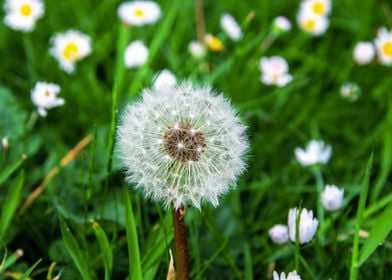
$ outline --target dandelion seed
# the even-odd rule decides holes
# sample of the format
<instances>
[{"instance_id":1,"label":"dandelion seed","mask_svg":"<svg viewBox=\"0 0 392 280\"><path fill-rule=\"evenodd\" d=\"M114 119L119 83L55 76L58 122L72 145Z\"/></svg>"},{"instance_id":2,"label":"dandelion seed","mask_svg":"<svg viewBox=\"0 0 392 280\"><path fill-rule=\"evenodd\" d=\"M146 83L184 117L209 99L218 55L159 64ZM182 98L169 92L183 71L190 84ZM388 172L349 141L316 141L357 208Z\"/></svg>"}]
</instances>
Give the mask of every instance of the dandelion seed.
<instances>
[{"instance_id":1,"label":"dandelion seed","mask_svg":"<svg viewBox=\"0 0 392 280\"><path fill-rule=\"evenodd\" d=\"M373 44L370 42L358 42L355 46L353 52L353 58L356 63L360 65L362 65L370 63L373 59L375 55L375 50Z\"/></svg>"},{"instance_id":2,"label":"dandelion seed","mask_svg":"<svg viewBox=\"0 0 392 280\"><path fill-rule=\"evenodd\" d=\"M286 17L282 16L278 16L273 20L272 27L273 32L278 35L289 32L290 31L292 26L291 23Z\"/></svg>"},{"instance_id":3,"label":"dandelion seed","mask_svg":"<svg viewBox=\"0 0 392 280\"><path fill-rule=\"evenodd\" d=\"M37 82L31 92L31 97L32 101L37 108L38 113L41 117L45 117L47 114L47 110L56 107L64 105L65 103L64 99L57 97L60 91L60 86L56 84L52 83L42 82Z\"/></svg>"},{"instance_id":4,"label":"dandelion seed","mask_svg":"<svg viewBox=\"0 0 392 280\"><path fill-rule=\"evenodd\" d=\"M289 68L287 62L284 58L277 56L273 56L271 57L265 57L261 58L260 63L261 76L260 78L261 82L267 85L276 85L280 87L284 87L290 82L292 81L292 76L288 72Z\"/></svg>"},{"instance_id":5,"label":"dandelion seed","mask_svg":"<svg viewBox=\"0 0 392 280\"><path fill-rule=\"evenodd\" d=\"M340 89L340 95L344 98L352 102L353 102L359 99L361 95L361 89L359 85L353 82L345 82Z\"/></svg>"},{"instance_id":6,"label":"dandelion seed","mask_svg":"<svg viewBox=\"0 0 392 280\"><path fill-rule=\"evenodd\" d=\"M125 2L120 5L118 9L118 14L120 18L124 23L128 25L141 26L155 23L159 19L161 15L161 11L160 6L156 3L152 1L132 1L128 2Z\"/></svg>"},{"instance_id":7,"label":"dandelion seed","mask_svg":"<svg viewBox=\"0 0 392 280\"><path fill-rule=\"evenodd\" d=\"M217 206L219 196L227 192L230 186L234 186L236 179L245 169L243 158L248 146L245 134L245 127L241 122L227 100L221 95L215 95L210 87L199 87L187 82L183 84L150 89L145 89L142 94L142 100L138 103L127 106L118 129L118 141L120 154L126 169L127 181L136 184L136 188L143 190L145 195L155 201L161 202L168 208L171 204L175 210L189 205L199 208L202 201L207 201ZM209 141L213 137L221 139L216 142ZM171 114L172 110L177 111L176 115ZM189 118L190 113L194 114L194 118ZM152 169L151 164L158 168ZM141 150L147 151L142 154Z\"/></svg>"},{"instance_id":8,"label":"dandelion seed","mask_svg":"<svg viewBox=\"0 0 392 280\"><path fill-rule=\"evenodd\" d=\"M378 30L378 34L376 39L375 40L375 44L379 60L381 64L388 65L392 65L392 30L388 31L385 27L383 27Z\"/></svg>"},{"instance_id":9,"label":"dandelion seed","mask_svg":"<svg viewBox=\"0 0 392 280\"><path fill-rule=\"evenodd\" d=\"M326 185L324 190L321 194L321 201L323 205L326 210L333 211L337 210L341 207L343 203L344 191L343 189L339 189L337 186L333 185Z\"/></svg>"},{"instance_id":10,"label":"dandelion seed","mask_svg":"<svg viewBox=\"0 0 392 280\"><path fill-rule=\"evenodd\" d=\"M124 56L125 62L125 66L128 68L135 68L141 66L148 60L149 51L148 49L141 41L137 40L130 43L125 50Z\"/></svg>"},{"instance_id":11,"label":"dandelion seed","mask_svg":"<svg viewBox=\"0 0 392 280\"><path fill-rule=\"evenodd\" d=\"M331 156L332 152L332 150L331 146L327 145L325 145L323 141L313 140L311 140L307 146L305 150L298 148L295 149L295 155L299 163L304 166L308 166L318 164L326 164L329 160Z\"/></svg>"},{"instance_id":12,"label":"dandelion seed","mask_svg":"<svg viewBox=\"0 0 392 280\"><path fill-rule=\"evenodd\" d=\"M159 88L165 86L172 86L176 84L177 83L176 76L170 71L166 69L164 69L156 76L154 80L153 85L155 88Z\"/></svg>"},{"instance_id":13,"label":"dandelion seed","mask_svg":"<svg viewBox=\"0 0 392 280\"><path fill-rule=\"evenodd\" d=\"M192 56L199 59L204 57L206 55L207 51L205 45L204 45L199 42L195 41L191 41L188 46L188 50Z\"/></svg>"},{"instance_id":14,"label":"dandelion seed","mask_svg":"<svg viewBox=\"0 0 392 280\"><path fill-rule=\"evenodd\" d=\"M295 271L290 272L286 278L286 274L283 272L279 275L275 270L273 273L273 280L301 280L301 278L299 274L294 270Z\"/></svg>"},{"instance_id":15,"label":"dandelion seed","mask_svg":"<svg viewBox=\"0 0 392 280\"><path fill-rule=\"evenodd\" d=\"M310 242L313 238L317 230L318 222L317 218L313 218L313 211L310 211L305 208L300 211L296 208L289 209L288 222L289 237L292 242L295 242L296 238L296 227L297 219L298 217L299 239L299 243L304 244Z\"/></svg>"},{"instance_id":16,"label":"dandelion seed","mask_svg":"<svg viewBox=\"0 0 392 280\"><path fill-rule=\"evenodd\" d=\"M211 34L207 34L205 37L205 42L208 48L209 49L214 52L218 52L222 50L224 46L221 40Z\"/></svg>"},{"instance_id":17,"label":"dandelion seed","mask_svg":"<svg viewBox=\"0 0 392 280\"><path fill-rule=\"evenodd\" d=\"M51 44L52 46L49 51L52 56L56 58L59 62L62 69L68 73L73 73L75 70L75 66L76 62L80 61L91 53L91 41L90 37L76 30L69 30L65 32L55 35L51 40Z\"/></svg>"},{"instance_id":18,"label":"dandelion seed","mask_svg":"<svg viewBox=\"0 0 392 280\"><path fill-rule=\"evenodd\" d=\"M223 14L220 19L220 23L221 27L228 37L235 41L237 41L241 40L242 36L242 32L240 27L232 15L228 14Z\"/></svg>"},{"instance_id":19,"label":"dandelion seed","mask_svg":"<svg viewBox=\"0 0 392 280\"><path fill-rule=\"evenodd\" d=\"M288 242L289 238L288 233L288 228L286 225L278 224L277 224L270 229L268 233L272 241L278 244L283 244L287 242Z\"/></svg>"},{"instance_id":20,"label":"dandelion seed","mask_svg":"<svg viewBox=\"0 0 392 280\"><path fill-rule=\"evenodd\" d=\"M6 14L4 19L4 23L11 28L18 31L31 32L35 27L37 20L43 17L44 13L44 3L40 0L6 0L4 4L4 9Z\"/></svg>"},{"instance_id":21,"label":"dandelion seed","mask_svg":"<svg viewBox=\"0 0 392 280\"><path fill-rule=\"evenodd\" d=\"M297 20L300 28L305 32L314 36L319 36L325 33L329 25L329 21L327 17L322 16L318 16L313 13L309 12L306 10L302 10L298 13Z\"/></svg>"}]
</instances>

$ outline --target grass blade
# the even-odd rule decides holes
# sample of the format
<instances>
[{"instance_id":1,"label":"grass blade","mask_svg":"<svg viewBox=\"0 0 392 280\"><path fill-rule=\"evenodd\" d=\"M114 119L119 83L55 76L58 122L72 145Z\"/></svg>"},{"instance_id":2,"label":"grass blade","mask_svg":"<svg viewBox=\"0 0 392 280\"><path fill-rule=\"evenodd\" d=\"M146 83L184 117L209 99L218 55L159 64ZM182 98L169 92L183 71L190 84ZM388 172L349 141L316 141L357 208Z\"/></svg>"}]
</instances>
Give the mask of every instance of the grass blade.
<instances>
[{"instance_id":1,"label":"grass blade","mask_svg":"<svg viewBox=\"0 0 392 280\"><path fill-rule=\"evenodd\" d=\"M7 196L4 202L3 201L2 209L0 217L0 238L2 238L6 232L11 221L15 213L21 197L23 187L24 179L24 173L25 172L21 171L13 183L10 188Z\"/></svg>"},{"instance_id":2,"label":"grass blade","mask_svg":"<svg viewBox=\"0 0 392 280\"><path fill-rule=\"evenodd\" d=\"M93 221L92 227L98 241L99 246L102 254L104 267L105 269L105 279L110 279L113 263L113 256L111 247L107 237L104 231L101 226L97 223Z\"/></svg>"},{"instance_id":3,"label":"grass blade","mask_svg":"<svg viewBox=\"0 0 392 280\"><path fill-rule=\"evenodd\" d=\"M43 259L40 259L30 267L20 278L20 280L24 280L28 279L28 277L38 265L42 260Z\"/></svg>"},{"instance_id":4,"label":"grass blade","mask_svg":"<svg viewBox=\"0 0 392 280\"><path fill-rule=\"evenodd\" d=\"M129 260L130 278L128 279L135 280L143 280L141 265L139 249L135 219L133 212L128 190L127 187L124 187L124 194L126 213L126 232L128 247Z\"/></svg>"},{"instance_id":5,"label":"grass blade","mask_svg":"<svg viewBox=\"0 0 392 280\"><path fill-rule=\"evenodd\" d=\"M59 217L60 221L60 227L62 235L63 240L65 247L70 255L77 268L81 274L83 279L86 280L90 280L91 278L86 260L86 259L83 255L78 245L69 228L61 217Z\"/></svg>"},{"instance_id":6,"label":"grass blade","mask_svg":"<svg viewBox=\"0 0 392 280\"><path fill-rule=\"evenodd\" d=\"M21 158L15 161L9 165L3 170L0 173L0 185L6 181L22 164L27 158L26 154L25 156L24 154Z\"/></svg>"},{"instance_id":7,"label":"grass blade","mask_svg":"<svg viewBox=\"0 0 392 280\"><path fill-rule=\"evenodd\" d=\"M358 267L362 265L370 256L374 252L381 242L383 242L388 235L392 230L392 204L387 208L385 209L383 213L379 216L370 232L369 237L361 248L360 255L357 265Z\"/></svg>"},{"instance_id":8,"label":"grass blade","mask_svg":"<svg viewBox=\"0 0 392 280\"><path fill-rule=\"evenodd\" d=\"M350 280L357 280L358 266L357 266L359 251L359 233L363 218L365 210L365 206L368 194L369 186L369 182L371 170L373 159L373 154L372 154L367 164L364 174L364 178L362 182L360 199L358 204L357 215L355 224L355 228L353 244L352 255L350 274Z\"/></svg>"}]
</instances>

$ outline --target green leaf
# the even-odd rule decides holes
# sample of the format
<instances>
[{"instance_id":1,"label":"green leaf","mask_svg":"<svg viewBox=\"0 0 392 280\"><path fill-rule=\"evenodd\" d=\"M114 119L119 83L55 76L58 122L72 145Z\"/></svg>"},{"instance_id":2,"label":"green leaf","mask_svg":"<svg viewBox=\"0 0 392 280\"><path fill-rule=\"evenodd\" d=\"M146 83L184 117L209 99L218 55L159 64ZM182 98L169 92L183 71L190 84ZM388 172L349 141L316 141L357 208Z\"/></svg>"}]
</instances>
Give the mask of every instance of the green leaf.
<instances>
[{"instance_id":1,"label":"green leaf","mask_svg":"<svg viewBox=\"0 0 392 280\"><path fill-rule=\"evenodd\" d=\"M23 185L24 181L24 171L21 171L13 183L10 188L7 196L2 205L1 209L2 209L0 217L0 237L3 238L14 215L18 205L22 192Z\"/></svg>"},{"instance_id":2,"label":"green leaf","mask_svg":"<svg viewBox=\"0 0 392 280\"><path fill-rule=\"evenodd\" d=\"M16 160L9 165L3 170L0 173L0 185L6 181L22 164L27 158L24 154L20 159Z\"/></svg>"},{"instance_id":3,"label":"green leaf","mask_svg":"<svg viewBox=\"0 0 392 280\"><path fill-rule=\"evenodd\" d=\"M370 232L369 237L362 246L359 259L356 266L361 266L370 256L374 252L381 242L383 242L388 235L392 230L392 204L390 204L378 218Z\"/></svg>"},{"instance_id":4,"label":"green leaf","mask_svg":"<svg viewBox=\"0 0 392 280\"><path fill-rule=\"evenodd\" d=\"M42 260L43 259L40 259L35 263L21 276L20 280L24 280L28 279L28 277L33 271L36 267Z\"/></svg>"},{"instance_id":5,"label":"green leaf","mask_svg":"<svg viewBox=\"0 0 392 280\"><path fill-rule=\"evenodd\" d=\"M135 219L133 212L128 190L127 187L124 187L124 194L126 213L126 232L128 247L129 260L130 278L128 279L135 280L143 280L141 266L139 249Z\"/></svg>"},{"instance_id":6,"label":"green leaf","mask_svg":"<svg viewBox=\"0 0 392 280\"><path fill-rule=\"evenodd\" d=\"M65 246L72 259L83 278L85 280L90 280L91 278L88 268L88 263L87 265L86 259L82 253L76 241L69 228L61 217L59 217L60 222L60 226L63 240Z\"/></svg>"},{"instance_id":7,"label":"green leaf","mask_svg":"<svg viewBox=\"0 0 392 280\"><path fill-rule=\"evenodd\" d=\"M107 237L104 231L100 225L96 222L92 222L92 227L98 241L99 246L103 257L103 262L105 269L105 279L110 279L110 275L112 270L113 262L113 256L111 247Z\"/></svg>"}]
</instances>

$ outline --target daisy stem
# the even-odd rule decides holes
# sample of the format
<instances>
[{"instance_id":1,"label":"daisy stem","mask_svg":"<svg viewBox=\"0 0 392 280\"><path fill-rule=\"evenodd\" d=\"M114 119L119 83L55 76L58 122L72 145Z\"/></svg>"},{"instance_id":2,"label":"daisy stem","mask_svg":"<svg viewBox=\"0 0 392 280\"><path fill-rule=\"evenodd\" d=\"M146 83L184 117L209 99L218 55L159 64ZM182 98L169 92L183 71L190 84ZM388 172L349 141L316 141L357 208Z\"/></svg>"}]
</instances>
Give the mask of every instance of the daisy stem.
<instances>
[{"instance_id":1,"label":"daisy stem","mask_svg":"<svg viewBox=\"0 0 392 280\"><path fill-rule=\"evenodd\" d=\"M187 240L185 222L185 209L183 208L176 209L173 207L172 213L174 230L175 248L175 263L177 280L188 280L189 278L188 258L187 249Z\"/></svg>"},{"instance_id":2,"label":"daisy stem","mask_svg":"<svg viewBox=\"0 0 392 280\"><path fill-rule=\"evenodd\" d=\"M128 42L130 36L129 27L123 23L121 23L119 27L117 42L115 73L114 80L118 91L121 92L121 90L125 75L124 53L124 52Z\"/></svg>"},{"instance_id":3,"label":"daisy stem","mask_svg":"<svg viewBox=\"0 0 392 280\"><path fill-rule=\"evenodd\" d=\"M204 42L205 32L205 24L204 15L203 4L203 0L195 0L195 9L196 25L197 37L199 42L202 43Z\"/></svg>"},{"instance_id":4,"label":"daisy stem","mask_svg":"<svg viewBox=\"0 0 392 280\"><path fill-rule=\"evenodd\" d=\"M275 40L276 38L276 36L274 32L270 31L266 36L264 40L262 42L260 46L259 50L261 53L265 53Z\"/></svg>"},{"instance_id":5,"label":"daisy stem","mask_svg":"<svg viewBox=\"0 0 392 280\"><path fill-rule=\"evenodd\" d=\"M320 169L318 166L313 169L313 173L315 177L316 181L317 197L317 217L319 221L320 225L319 237L322 243L324 239L324 233L323 235L324 227L324 209L321 200L321 192L322 194L324 184L322 174Z\"/></svg>"},{"instance_id":6,"label":"daisy stem","mask_svg":"<svg viewBox=\"0 0 392 280\"><path fill-rule=\"evenodd\" d=\"M27 60L27 68L30 80L31 82L35 81L37 76L36 75L34 67L34 59L33 48L30 36L29 34L24 34L23 37L23 42L26 56Z\"/></svg>"}]
</instances>

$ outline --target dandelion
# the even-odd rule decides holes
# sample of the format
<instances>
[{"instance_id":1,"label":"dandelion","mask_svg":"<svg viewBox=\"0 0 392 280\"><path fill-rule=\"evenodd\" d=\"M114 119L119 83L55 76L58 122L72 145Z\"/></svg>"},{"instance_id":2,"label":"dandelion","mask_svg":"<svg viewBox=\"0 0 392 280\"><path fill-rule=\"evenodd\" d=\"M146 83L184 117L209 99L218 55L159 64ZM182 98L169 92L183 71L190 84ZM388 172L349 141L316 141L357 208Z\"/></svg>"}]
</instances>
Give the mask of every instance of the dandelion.
<instances>
[{"instance_id":1,"label":"dandelion","mask_svg":"<svg viewBox=\"0 0 392 280\"><path fill-rule=\"evenodd\" d=\"M220 19L220 23L221 27L228 37L235 41L239 41L242 37L242 32L240 27L232 15L228 14L223 14Z\"/></svg>"},{"instance_id":2,"label":"dandelion","mask_svg":"<svg viewBox=\"0 0 392 280\"><path fill-rule=\"evenodd\" d=\"M295 155L299 163L304 166L308 166L318 164L326 164L329 160L331 156L332 152L332 150L331 146L327 145L325 145L323 141L313 140L311 140L307 146L305 150L298 148L295 149Z\"/></svg>"},{"instance_id":3,"label":"dandelion","mask_svg":"<svg viewBox=\"0 0 392 280\"><path fill-rule=\"evenodd\" d=\"M52 83L42 82L37 82L31 92L31 97L32 101L37 108L37 110L40 116L45 117L47 114L47 110L56 107L64 105L65 103L64 99L57 97L60 91L60 86L56 84Z\"/></svg>"},{"instance_id":4,"label":"dandelion","mask_svg":"<svg viewBox=\"0 0 392 280\"><path fill-rule=\"evenodd\" d=\"M165 69L161 71L156 77L153 84L154 88L160 88L166 86L172 86L176 84L177 82L176 80L176 76L170 71L166 69Z\"/></svg>"},{"instance_id":5,"label":"dandelion","mask_svg":"<svg viewBox=\"0 0 392 280\"><path fill-rule=\"evenodd\" d=\"M4 23L11 28L18 31L31 32L35 27L37 20L43 17L44 13L44 3L40 0L6 0L4 4L4 9L6 14L4 19Z\"/></svg>"},{"instance_id":6,"label":"dandelion","mask_svg":"<svg viewBox=\"0 0 392 280\"><path fill-rule=\"evenodd\" d=\"M337 186L333 185L326 185L324 190L321 194L321 201L323 205L326 210L333 211L337 210L341 207L343 203L344 191L343 189L339 189Z\"/></svg>"},{"instance_id":7,"label":"dandelion","mask_svg":"<svg viewBox=\"0 0 392 280\"><path fill-rule=\"evenodd\" d=\"M125 2L120 5L118 9L118 14L121 20L127 25L141 26L155 23L159 19L161 15L161 11L160 6L156 3L152 1L131 1L129 2Z\"/></svg>"},{"instance_id":8,"label":"dandelion","mask_svg":"<svg viewBox=\"0 0 392 280\"><path fill-rule=\"evenodd\" d=\"M360 65L362 65L370 63L373 59L375 55L375 50L373 44L370 42L358 42L355 46L353 52L353 58L356 63Z\"/></svg>"},{"instance_id":9,"label":"dandelion","mask_svg":"<svg viewBox=\"0 0 392 280\"><path fill-rule=\"evenodd\" d=\"M221 51L223 48L224 47L222 41L220 40L216 37L211 34L206 34L205 38L205 42L209 50L210 49L212 51L217 52Z\"/></svg>"},{"instance_id":10,"label":"dandelion","mask_svg":"<svg viewBox=\"0 0 392 280\"><path fill-rule=\"evenodd\" d=\"M65 32L55 35L51 40L51 44L52 46L49 51L52 56L56 58L59 62L62 69L68 73L73 73L75 70L75 64L90 54L92 50L91 45L91 41L90 37L76 30L69 30Z\"/></svg>"},{"instance_id":11,"label":"dandelion","mask_svg":"<svg viewBox=\"0 0 392 280\"><path fill-rule=\"evenodd\" d=\"M125 62L125 66L128 68L133 68L141 66L148 60L149 51L148 49L141 41L137 40L130 43L125 50L124 56Z\"/></svg>"},{"instance_id":12,"label":"dandelion","mask_svg":"<svg viewBox=\"0 0 392 280\"><path fill-rule=\"evenodd\" d=\"M287 242L288 242L289 238L288 233L288 228L286 225L278 224L277 224L270 229L268 233L272 241L278 244L283 244Z\"/></svg>"},{"instance_id":13,"label":"dandelion","mask_svg":"<svg viewBox=\"0 0 392 280\"><path fill-rule=\"evenodd\" d=\"M348 100L353 102L357 100L358 100L361 95L361 89L359 85L353 82L347 82L343 84L340 89L340 95L344 98Z\"/></svg>"},{"instance_id":14,"label":"dandelion","mask_svg":"<svg viewBox=\"0 0 392 280\"><path fill-rule=\"evenodd\" d=\"M375 40L375 44L379 60L381 64L388 65L392 65L392 30L388 31L385 27L383 27L378 30L378 34L376 39Z\"/></svg>"},{"instance_id":15,"label":"dandelion","mask_svg":"<svg viewBox=\"0 0 392 280\"><path fill-rule=\"evenodd\" d=\"M310 242L313 238L316 232L318 225L318 219L313 217L313 212L306 209L307 208L301 209L300 214L298 208L293 208L289 210L288 223L289 237L292 242L296 242L296 232L297 220L298 218L299 238L299 243L304 244Z\"/></svg>"},{"instance_id":16,"label":"dandelion","mask_svg":"<svg viewBox=\"0 0 392 280\"><path fill-rule=\"evenodd\" d=\"M283 58L278 56L273 56L269 58L265 57L261 58L260 63L261 76L260 78L261 82L267 85L276 85L279 87L283 87L292 81L292 76L288 72L289 69L287 61Z\"/></svg>"},{"instance_id":17,"label":"dandelion","mask_svg":"<svg viewBox=\"0 0 392 280\"><path fill-rule=\"evenodd\" d=\"M206 55L207 51L205 45L200 43L200 42L195 41L191 41L188 46L188 50L192 56L198 59L202 58Z\"/></svg>"},{"instance_id":18,"label":"dandelion","mask_svg":"<svg viewBox=\"0 0 392 280\"><path fill-rule=\"evenodd\" d=\"M127 107L118 130L118 140L121 156L127 171L127 180L136 184L136 188L143 189L146 196L162 203L166 206L172 205L177 209L189 205L199 208L202 200L218 205L218 197L226 192L234 183L239 174L243 172L245 167L243 156L248 146L245 134L245 127L240 121L226 99L220 95L215 95L210 87L201 87L186 83L178 85L143 90L143 99L138 103Z\"/></svg>"},{"instance_id":19,"label":"dandelion","mask_svg":"<svg viewBox=\"0 0 392 280\"><path fill-rule=\"evenodd\" d=\"M313 13L309 12L306 10L301 10L298 15L297 18L299 26L302 30L311 35L315 36L319 36L325 33L329 25L329 21L327 17L319 16L318 16Z\"/></svg>"},{"instance_id":20,"label":"dandelion","mask_svg":"<svg viewBox=\"0 0 392 280\"><path fill-rule=\"evenodd\" d=\"M325 17L326 16L330 13L332 6L331 0L304 0L301 4L301 5L300 9L307 12L308 13L312 13L317 16L321 17Z\"/></svg>"},{"instance_id":21,"label":"dandelion","mask_svg":"<svg viewBox=\"0 0 392 280\"><path fill-rule=\"evenodd\" d=\"M300 274L299 276L295 270L291 272L286 276L287 275L283 272L279 275L275 270L273 273L273 280L301 280Z\"/></svg>"},{"instance_id":22,"label":"dandelion","mask_svg":"<svg viewBox=\"0 0 392 280\"><path fill-rule=\"evenodd\" d=\"M291 23L286 17L282 16L278 16L273 20L272 27L273 32L278 35L289 32L290 31L292 26Z\"/></svg>"}]
</instances>

